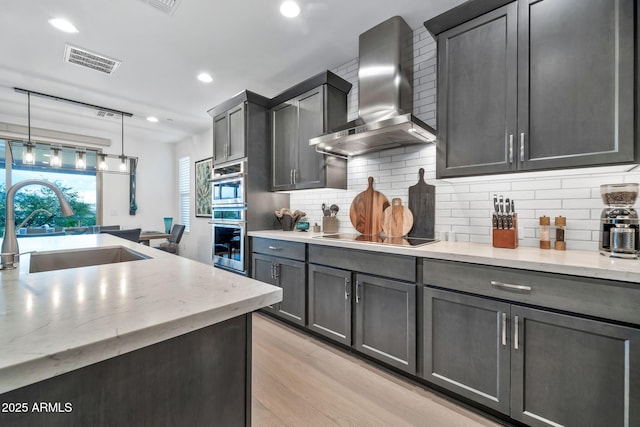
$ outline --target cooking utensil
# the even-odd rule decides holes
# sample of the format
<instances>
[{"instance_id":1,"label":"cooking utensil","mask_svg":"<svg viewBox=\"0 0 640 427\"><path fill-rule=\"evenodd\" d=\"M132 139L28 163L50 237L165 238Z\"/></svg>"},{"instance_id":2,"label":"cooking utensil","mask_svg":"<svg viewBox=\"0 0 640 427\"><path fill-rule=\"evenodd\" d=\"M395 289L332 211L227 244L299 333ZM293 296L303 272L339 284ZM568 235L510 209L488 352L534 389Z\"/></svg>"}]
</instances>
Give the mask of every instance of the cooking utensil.
<instances>
[{"instance_id":1,"label":"cooking utensil","mask_svg":"<svg viewBox=\"0 0 640 427\"><path fill-rule=\"evenodd\" d=\"M331 214L331 216L336 216L339 210L339 208L336 204L332 204L329 209Z\"/></svg>"},{"instance_id":2,"label":"cooking utensil","mask_svg":"<svg viewBox=\"0 0 640 427\"><path fill-rule=\"evenodd\" d=\"M413 225L413 216L411 212L407 207L403 206L400 198L393 198L391 205L385 209L382 227L385 235L389 237L398 237L405 236L411 229Z\"/></svg>"},{"instance_id":3,"label":"cooking utensil","mask_svg":"<svg viewBox=\"0 0 640 427\"><path fill-rule=\"evenodd\" d=\"M513 218L511 214L511 208L510 199L507 197L505 200L506 222L507 222L506 227L508 229L512 229L513 227Z\"/></svg>"},{"instance_id":4,"label":"cooking utensil","mask_svg":"<svg viewBox=\"0 0 640 427\"><path fill-rule=\"evenodd\" d=\"M331 215L331 214L330 210L326 208L326 204L324 202L321 206L322 212L323 212L323 216L327 217Z\"/></svg>"},{"instance_id":5,"label":"cooking utensil","mask_svg":"<svg viewBox=\"0 0 640 427\"><path fill-rule=\"evenodd\" d=\"M356 196L352 202L349 214L351 222L355 229L361 233L366 234L379 234L382 230L382 223L384 211L389 205L388 199L381 193L373 189L373 177L368 177L368 188Z\"/></svg>"},{"instance_id":6,"label":"cooking utensil","mask_svg":"<svg viewBox=\"0 0 640 427\"><path fill-rule=\"evenodd\" d=\"M408 207L413 216L413 226L409 232L409 237L434 238L435 202L435 186L427 184L424 180L424 168L420 168L418 172L419 174L419 179L417 183L409 188L408 193Z\"/></svg>"},{"instance_id":7,"label":"cooking utensil","mask_svg":"<svg viewBox=\"0 0 640 427\"><path fill-rule=\"evenodd\" d=\"M505 227L504 206L504 202L503 197L501 194L499 197L499 212L500 210L498 221L498 228L500 229L504 229Z\"/></svg>"},{"instance_id":8,"label":"cooking utensil","mask_svg":"<svg viewBox=\"0 0 640 427\"><path fill-rule=\"evenodd\" d=\"M498 219L499 221L499 211L497 194L494 194L493 197L494 212L492 216L492 224L494 229L497 229L499 224Z\"/></svg>"}]
</instances>

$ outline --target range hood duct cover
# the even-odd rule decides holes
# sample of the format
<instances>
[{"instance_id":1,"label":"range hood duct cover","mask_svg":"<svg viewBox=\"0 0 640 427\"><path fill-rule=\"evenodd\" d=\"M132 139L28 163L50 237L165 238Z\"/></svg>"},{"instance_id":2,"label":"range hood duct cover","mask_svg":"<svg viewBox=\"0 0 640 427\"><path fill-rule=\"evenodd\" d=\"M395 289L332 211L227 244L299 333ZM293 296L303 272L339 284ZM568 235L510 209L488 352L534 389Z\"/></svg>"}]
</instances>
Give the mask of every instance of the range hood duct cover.
<instances>
[{"instance_id":1,"label":"range hood duct cover","mask_svg":"<svg viewBox=\"0 0 640 427\"><path fill-rule=\"evenodd\" d=\"M413 31L401 17L395 16L360 35L359 40L359 118L335 129L332 132L310 140L310 145L315 145L317 151L347 156L359 155L369 152L415 144L434 142L436 138L436 131L425 123L413 116Z\"/></svg>"}]
</instances>

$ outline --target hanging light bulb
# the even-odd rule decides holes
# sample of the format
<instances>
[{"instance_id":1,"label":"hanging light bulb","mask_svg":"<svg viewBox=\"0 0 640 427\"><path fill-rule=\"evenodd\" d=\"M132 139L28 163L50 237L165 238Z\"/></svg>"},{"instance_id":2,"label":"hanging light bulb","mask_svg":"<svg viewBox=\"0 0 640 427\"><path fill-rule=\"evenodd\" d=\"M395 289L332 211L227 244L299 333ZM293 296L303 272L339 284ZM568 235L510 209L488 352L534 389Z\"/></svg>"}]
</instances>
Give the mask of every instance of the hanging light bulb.
<instances>
[{"instance_id":1,"label":"hanging light bulb","mask_svg":"<svg viewBox=\"0 0 640 427\"><path fill-rule=\"evenodd\" d=\"M76 161L75 163L76 169L86 169L86 164L85 153L83 150L79 150L77 151L76 152Z\"/></svg>"},{"instance_id":2,"label":"hanging light bulb","mask_svg":"<svg viewBox=\"0 0 640 427\"><path fill-rule=\"evenodd\" d=\"M109 170L108 169L108 165L106 159L107 156L104 154L100 154L99 156L100 160L98 164L98 170L103 171Z\"/></svg>"},{"instance_id":3,"label":"hanging light bulb","mask_svg":"<svg viewBox=\"0 0 640 427\"><path fill-rule=\"evenodd\" d=\"M23 158L23 164L30 165L34 165L35 161L34 144L28 142L24 145Z\"/></svg>"},{"instance_id":4,"label":"hanging light bulb","mask_svg":"<svg viewBox=\"0 0 640 427\"><path fill-rule=\"evenodd\" d=\"M120 156L121 162L119 166L119 170L122 172L126 172L127 168L127 164L126 160L127 160L126 156L122 155Z\"/></svg>"},{"instance_id":5,"label":"hanging light bulb","mask_svg":"<svg viewBox=\"0 0 640 427\"><path fill-rule=\"evenodd\" d=\"M55 167L60 167L62 163L60 155L60 148L56 147L52 147L51 149L50 166Z\"/></svg>"}]
</instances>

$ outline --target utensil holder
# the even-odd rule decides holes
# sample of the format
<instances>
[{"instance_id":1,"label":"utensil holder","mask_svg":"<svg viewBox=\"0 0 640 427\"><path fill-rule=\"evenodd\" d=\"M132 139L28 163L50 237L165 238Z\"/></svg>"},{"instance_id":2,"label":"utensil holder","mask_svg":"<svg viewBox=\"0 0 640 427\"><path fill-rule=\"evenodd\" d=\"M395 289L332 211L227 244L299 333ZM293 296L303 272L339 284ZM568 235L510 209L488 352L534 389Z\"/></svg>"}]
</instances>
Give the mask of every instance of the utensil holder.
<instances>
[{"instance_id":1,"label":"utensil holder","mask_svg":"<svg viewBox=\"0 0 640 427\"><path fill-rule=\"evenodd\" d=\"M499 248L503 248L514 249L518 247L517 218L517 214L513 214L513 229L493 229L493 247Z\"/></svg>"},{"instance_id":2,"label":"utensil holder","mask_svg":"<svg viewBox=\"0 0 640 427\"><path fill-rule=\"evenodd\" d=\"M333 216L334 217L323 217L323 224L322 229L324 233L337 233L338 231L338 221L337 217Z\"/></svg>"}]
</instances>

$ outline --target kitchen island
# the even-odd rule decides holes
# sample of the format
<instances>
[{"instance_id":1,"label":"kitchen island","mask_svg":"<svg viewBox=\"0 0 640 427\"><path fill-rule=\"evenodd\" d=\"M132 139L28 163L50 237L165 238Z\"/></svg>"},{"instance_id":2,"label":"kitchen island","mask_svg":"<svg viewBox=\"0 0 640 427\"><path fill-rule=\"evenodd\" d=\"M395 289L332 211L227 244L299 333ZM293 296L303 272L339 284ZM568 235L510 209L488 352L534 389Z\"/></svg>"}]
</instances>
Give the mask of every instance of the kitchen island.
<instances>
[{"instance_id":1,"label":"kitchen island","mask_svg":"<svg viewBox=\"0 0 640 427\"><path fill-rule=\"evenodd\" d=\"M532 426L640 426L640 260L608 258L596 252L543 250L536 248L499 249L486 244L463 242L439 242L418 246L363 242L347 235L344 240L323 237L321 233L270 231L249 231L252 258L252 277L283 288L283 302L264 308L265 312L287 323L417 381L510 422L514 420Z\"/></svg>"},{"instance_id":2,"label":"kitchen island","mask_svg":"<svg viewBox=\"0 0 640 427\"><path fill-rule=\"evenodd\" d=\"M20 241L21 260L17 269L0 271L0 425L208 425L215 419L225 425L250 425L251 312L281 300L280 289L194 261L105 234L88 235L33 238ZM140 260L30 273L30 262L43 251L68 251L70 256L96 249L114 248L139 254Z\"/></svg>"}]
</instances>

